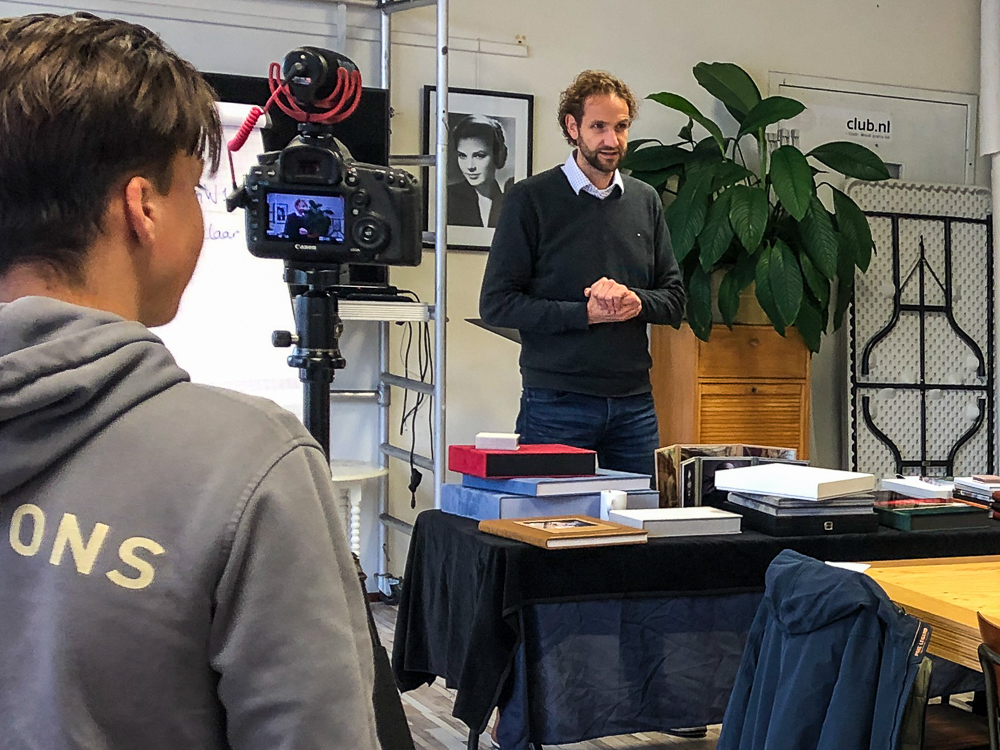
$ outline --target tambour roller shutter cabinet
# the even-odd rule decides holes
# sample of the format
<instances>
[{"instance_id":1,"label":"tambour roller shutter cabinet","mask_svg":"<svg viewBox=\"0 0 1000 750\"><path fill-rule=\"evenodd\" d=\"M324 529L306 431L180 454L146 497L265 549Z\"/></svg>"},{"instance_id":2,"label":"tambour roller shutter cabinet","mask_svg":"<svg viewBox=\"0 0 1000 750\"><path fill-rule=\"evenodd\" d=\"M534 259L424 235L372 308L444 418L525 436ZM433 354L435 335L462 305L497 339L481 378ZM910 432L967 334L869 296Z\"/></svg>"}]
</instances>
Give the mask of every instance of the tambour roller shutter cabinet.
<instances>
[{"instance_id":1,"label":"tambour roller shutter cabinet","mask_svg":"<svg viewBox=\"0 0 1000 750\"><path fill-rule=\"evenodd\" d=\"M684 443L742 443L797 448L799 458L808 458L809 412L809 353L797 331L790 328L784 338L769 326L737 325L731 330L721 325L714 327L709 343L698 340L686 324L678 330L668 326L651 326L652 386L659 423L661 445Z\"/></svg>"}]
</instances>

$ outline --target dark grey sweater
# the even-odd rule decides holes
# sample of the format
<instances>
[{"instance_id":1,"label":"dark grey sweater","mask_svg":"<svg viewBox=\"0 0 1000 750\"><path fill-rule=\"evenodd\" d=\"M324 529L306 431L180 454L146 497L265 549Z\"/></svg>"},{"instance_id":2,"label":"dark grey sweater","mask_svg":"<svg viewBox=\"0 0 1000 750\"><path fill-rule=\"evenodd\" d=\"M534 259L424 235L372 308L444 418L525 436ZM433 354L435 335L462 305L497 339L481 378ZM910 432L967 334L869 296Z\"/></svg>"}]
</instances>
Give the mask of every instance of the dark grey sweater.
<instances>
[{"instance_id":1,"label":"dark grey sweater","mask_svg":"<svg viewBox=\"0 0 1000 750\"><path fill-rule=\"evenodd\" d=\"M551 388L600 396L624 396L650 391L647 324L676 324L681 320L686 297L657 194L646 184L625 175L625 192L616 191L604 201L584 192L575 195L562 169L556 167L515 184L506 198L489 255L480 298L480 314L487 324L518 329L522 340L520 363L523 386ZM604 275L632 289L643 303L639 317L620 323L587 324L585 289Z\"/></svg>"}]
</instances>

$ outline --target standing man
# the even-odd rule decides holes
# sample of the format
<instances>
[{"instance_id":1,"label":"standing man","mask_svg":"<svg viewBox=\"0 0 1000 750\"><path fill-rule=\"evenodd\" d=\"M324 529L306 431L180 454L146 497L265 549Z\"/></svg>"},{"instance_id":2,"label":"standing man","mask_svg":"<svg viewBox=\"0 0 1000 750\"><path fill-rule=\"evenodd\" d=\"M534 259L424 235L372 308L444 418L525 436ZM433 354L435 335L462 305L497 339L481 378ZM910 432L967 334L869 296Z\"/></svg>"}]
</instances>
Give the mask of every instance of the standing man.
<instances>
[{"instance_id":1,"label":"standing man","mask_svg":"<svg viewBox=\"0 0 1000 750\"><path fill-rule=\"evenodd\" d=\"M379 746L373 703L373 652L361 589L340 521L328 463L320 447L293 415L262 399L192 383L149 327L172 320L203 246L203 221L197 193L205 161L217 168L222 134L212 92L199 73L145 27L79 14L0 19L0 632L0 744L4 749L201 750L376 750Z\"/></svg>"},{"instance_id":2,"label":"standing man","mask_svg":"<svg viewBox=\"0 0 1000 750\"><path fill-rule=\"evenodd\" d=\"M491 325L519 329L522 345L520 360L523 387L517 425L523 443L562 443L597 450L600 467L653 474L658 432L649 377L647 324L677 324L682 316L686 297L665 224L660 198L651 187L618 171L636 109L635 98L624 82L602 71L584 71L561 96L558 116L564 135L574 149L564 164L514 184L505 202L490 251L480 297L480 316Z\"/></svg>"}]
</instances>

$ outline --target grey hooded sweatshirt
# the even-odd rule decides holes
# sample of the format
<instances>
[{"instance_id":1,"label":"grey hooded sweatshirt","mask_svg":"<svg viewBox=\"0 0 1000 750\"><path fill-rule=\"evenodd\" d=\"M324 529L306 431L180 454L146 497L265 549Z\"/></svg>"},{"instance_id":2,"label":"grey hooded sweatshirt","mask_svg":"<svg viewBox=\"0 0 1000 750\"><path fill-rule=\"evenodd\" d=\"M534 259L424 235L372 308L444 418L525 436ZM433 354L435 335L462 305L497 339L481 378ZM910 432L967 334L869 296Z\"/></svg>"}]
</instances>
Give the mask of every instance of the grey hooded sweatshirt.
<instances>
[{"instance_id":1,"label":"grey hooded sweatshirt","mask_svg":"<svg viewBox=\"0 0 1000 750\"><path fill-rule=\"evenodd\" d=\"M191 383L156 336L138 323L39 296L0 305L0 750L321 750L378 748L372 705L373 659L361 590L342 530L327 465L321 450L294 416L268 401Z\"/></svg>"}]
</instances>

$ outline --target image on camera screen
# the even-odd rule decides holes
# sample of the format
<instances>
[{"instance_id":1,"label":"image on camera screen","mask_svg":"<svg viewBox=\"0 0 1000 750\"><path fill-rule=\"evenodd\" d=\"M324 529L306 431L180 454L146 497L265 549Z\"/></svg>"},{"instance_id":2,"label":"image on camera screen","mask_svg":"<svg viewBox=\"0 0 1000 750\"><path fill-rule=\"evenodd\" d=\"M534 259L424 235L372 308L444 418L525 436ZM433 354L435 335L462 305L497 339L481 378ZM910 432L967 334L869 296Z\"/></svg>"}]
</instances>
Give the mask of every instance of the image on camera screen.
<instances>
[{"instance_id":1,"label":"image on camera screen","mask_svg":"<svg viewBox=\"0 0 1000 750\"><path fill-rule=\"evenodd\" d=\"M345 199L340 196L325 196L284 193L267 193L268 215L267 237L275 239L302 240L313 242L343 243L345 238Z\"/></svg>"}]
</instances>

